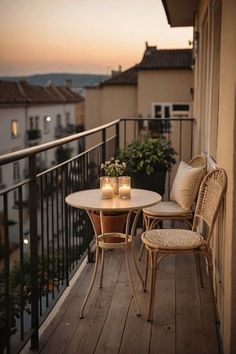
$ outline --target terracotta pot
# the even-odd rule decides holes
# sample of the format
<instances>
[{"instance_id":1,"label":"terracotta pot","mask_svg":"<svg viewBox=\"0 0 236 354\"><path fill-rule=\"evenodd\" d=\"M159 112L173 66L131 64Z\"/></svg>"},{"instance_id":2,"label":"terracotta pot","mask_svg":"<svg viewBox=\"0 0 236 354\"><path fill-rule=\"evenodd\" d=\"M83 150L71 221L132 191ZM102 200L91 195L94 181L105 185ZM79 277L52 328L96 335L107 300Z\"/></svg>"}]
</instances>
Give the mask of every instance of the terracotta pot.
<instances>
[{"instance_id":1,"label":"terracotta pot","mask_svg":"<svg viewBox=\"0 0 236 354\"><path fill-rule=\"evenodd\" d=\"M126 212L127 213L122 213L110 214L108 213L104 215L104 231L105 233L116 232L121 232L121 233L125 231L125 227L128 213ZM91 213L91 216L94 223L98 235L102 233L101 232L100 218L99 214L93 213Z\"/></svg>"}]
</instances>

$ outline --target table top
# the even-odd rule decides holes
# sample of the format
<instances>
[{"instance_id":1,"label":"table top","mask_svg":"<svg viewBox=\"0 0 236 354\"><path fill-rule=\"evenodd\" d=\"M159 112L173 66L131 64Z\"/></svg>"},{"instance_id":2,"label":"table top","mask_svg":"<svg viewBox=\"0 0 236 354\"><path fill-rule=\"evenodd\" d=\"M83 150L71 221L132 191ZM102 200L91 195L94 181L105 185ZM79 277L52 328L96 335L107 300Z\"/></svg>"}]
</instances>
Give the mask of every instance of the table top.
<instances>
[{"instance_id":1,"label":"table top","mask_svg":"<svg viewBox=\"0 0 236 354\"><path fill-rule=\"evenodd\" d=\"M116 196L112 199L102 199L100 193L100 189L92 189L75 192L68 195L65 199L67 204L73 207L84 209L89 209L107 211L125 211L139 209L149 207L161 201L162 199L161 195L155 192L147 190L141 189L137 189L131 188L131 199L122 199L118 196Z\"/></svg>"}]
</instances>

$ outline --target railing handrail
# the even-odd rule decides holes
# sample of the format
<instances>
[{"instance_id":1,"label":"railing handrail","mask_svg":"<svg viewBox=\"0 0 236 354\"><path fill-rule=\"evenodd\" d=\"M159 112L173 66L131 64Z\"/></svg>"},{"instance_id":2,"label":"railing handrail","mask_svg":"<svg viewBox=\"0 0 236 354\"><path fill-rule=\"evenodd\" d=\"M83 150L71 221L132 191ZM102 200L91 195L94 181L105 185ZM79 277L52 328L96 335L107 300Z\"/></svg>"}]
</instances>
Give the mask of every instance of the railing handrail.
<instances>
[{"instance_id":1,"label":"railing handrail","mask_svg":"<svg viewBox=\"0 0 236 354\"><path fill-rule=\"evenodd\" d=\"M85 137L113 126L120 122L120 119L118 119L98 127L79 133L74 134L70 136L65 137L32 147L20 150L20 151L10 153L0 156L0 166L9 163L13 162L13 161L25 158L34 154L36 154L64 144L69 143L80 138Z\"/></svg>"},{"instance_id":2,"label":"railing handrail","mask_svg":"<svg viewBox=\"0 0 236 354\"><path fill-rule=\"evenodd\" d=\"M148 117L131 117L127 118L120 118L119 121L131 121L136 120L145 121L149 120L154 121L195 121L195 118L184 118L178 117L172 118L174 117L166 118Z\"/></svg>"}]
</instances>

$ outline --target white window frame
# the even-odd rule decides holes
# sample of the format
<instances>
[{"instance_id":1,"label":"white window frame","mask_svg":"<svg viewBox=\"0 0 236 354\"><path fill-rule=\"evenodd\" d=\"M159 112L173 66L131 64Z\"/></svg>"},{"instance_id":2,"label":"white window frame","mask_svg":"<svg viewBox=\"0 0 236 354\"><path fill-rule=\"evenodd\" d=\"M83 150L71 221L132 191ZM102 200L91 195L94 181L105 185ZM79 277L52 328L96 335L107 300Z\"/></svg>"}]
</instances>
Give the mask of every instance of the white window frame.
<instances>
[{"instance_id":1,"label":"white window frame","mask_svg":"<svg viewBox=\"0 0 236 354\"><path fill-rule=\"evenodd\" d=\"M170 117L168 118L182 118L182 117L177 115L175 114L174 116L173 112L177 112L178 111L173 111L173 105L188 105L189 107L189 112L188 116L183 117L184 118L191 118L192 114L192 102L152 102L151 109L151 114L155 119L155 107L158 105L162 106L161 113L162 119L166 118L165 117L165 107L169 106L170 108ZM180 110L179 112L181 112ZM186 112L185 110L184 112Z\"/></svg>"}]
</instances>

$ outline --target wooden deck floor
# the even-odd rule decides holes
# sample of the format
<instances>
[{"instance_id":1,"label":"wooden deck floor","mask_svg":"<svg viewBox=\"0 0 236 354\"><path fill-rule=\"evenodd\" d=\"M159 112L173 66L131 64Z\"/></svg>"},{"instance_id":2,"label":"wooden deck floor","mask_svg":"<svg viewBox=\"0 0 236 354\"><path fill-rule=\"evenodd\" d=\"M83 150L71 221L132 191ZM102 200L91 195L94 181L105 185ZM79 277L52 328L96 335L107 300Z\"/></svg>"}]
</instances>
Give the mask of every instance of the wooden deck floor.
<instances>
[{"instance_id":1,"label":"wooden deck floor","mask_svg":"<svg viewBox=\"0 0 236 354\"><path fill-rule=\"evenodd\" d=\"M101 290L96 282L86 309L84 319L79 319L79 311L90 281L94 264L87 264L84 270L56 316L40 339L40 352L45 354L56 353L100 354L105 353L145 354L149 353L162 354L218 354L219 350L207 275L204 273L204 289L199 288L193 256L189 255L170 256L163 260L158 273L154 319L153 323L147 322L147 315L149 294L142 291L140 282L135 272L133 277L142 313L141 317L136 316L134 304L128 282L123 251L107 251L105 261L104 286ZM138 263L143 273L144 260Z\"/></svg>"}]
</instances>

